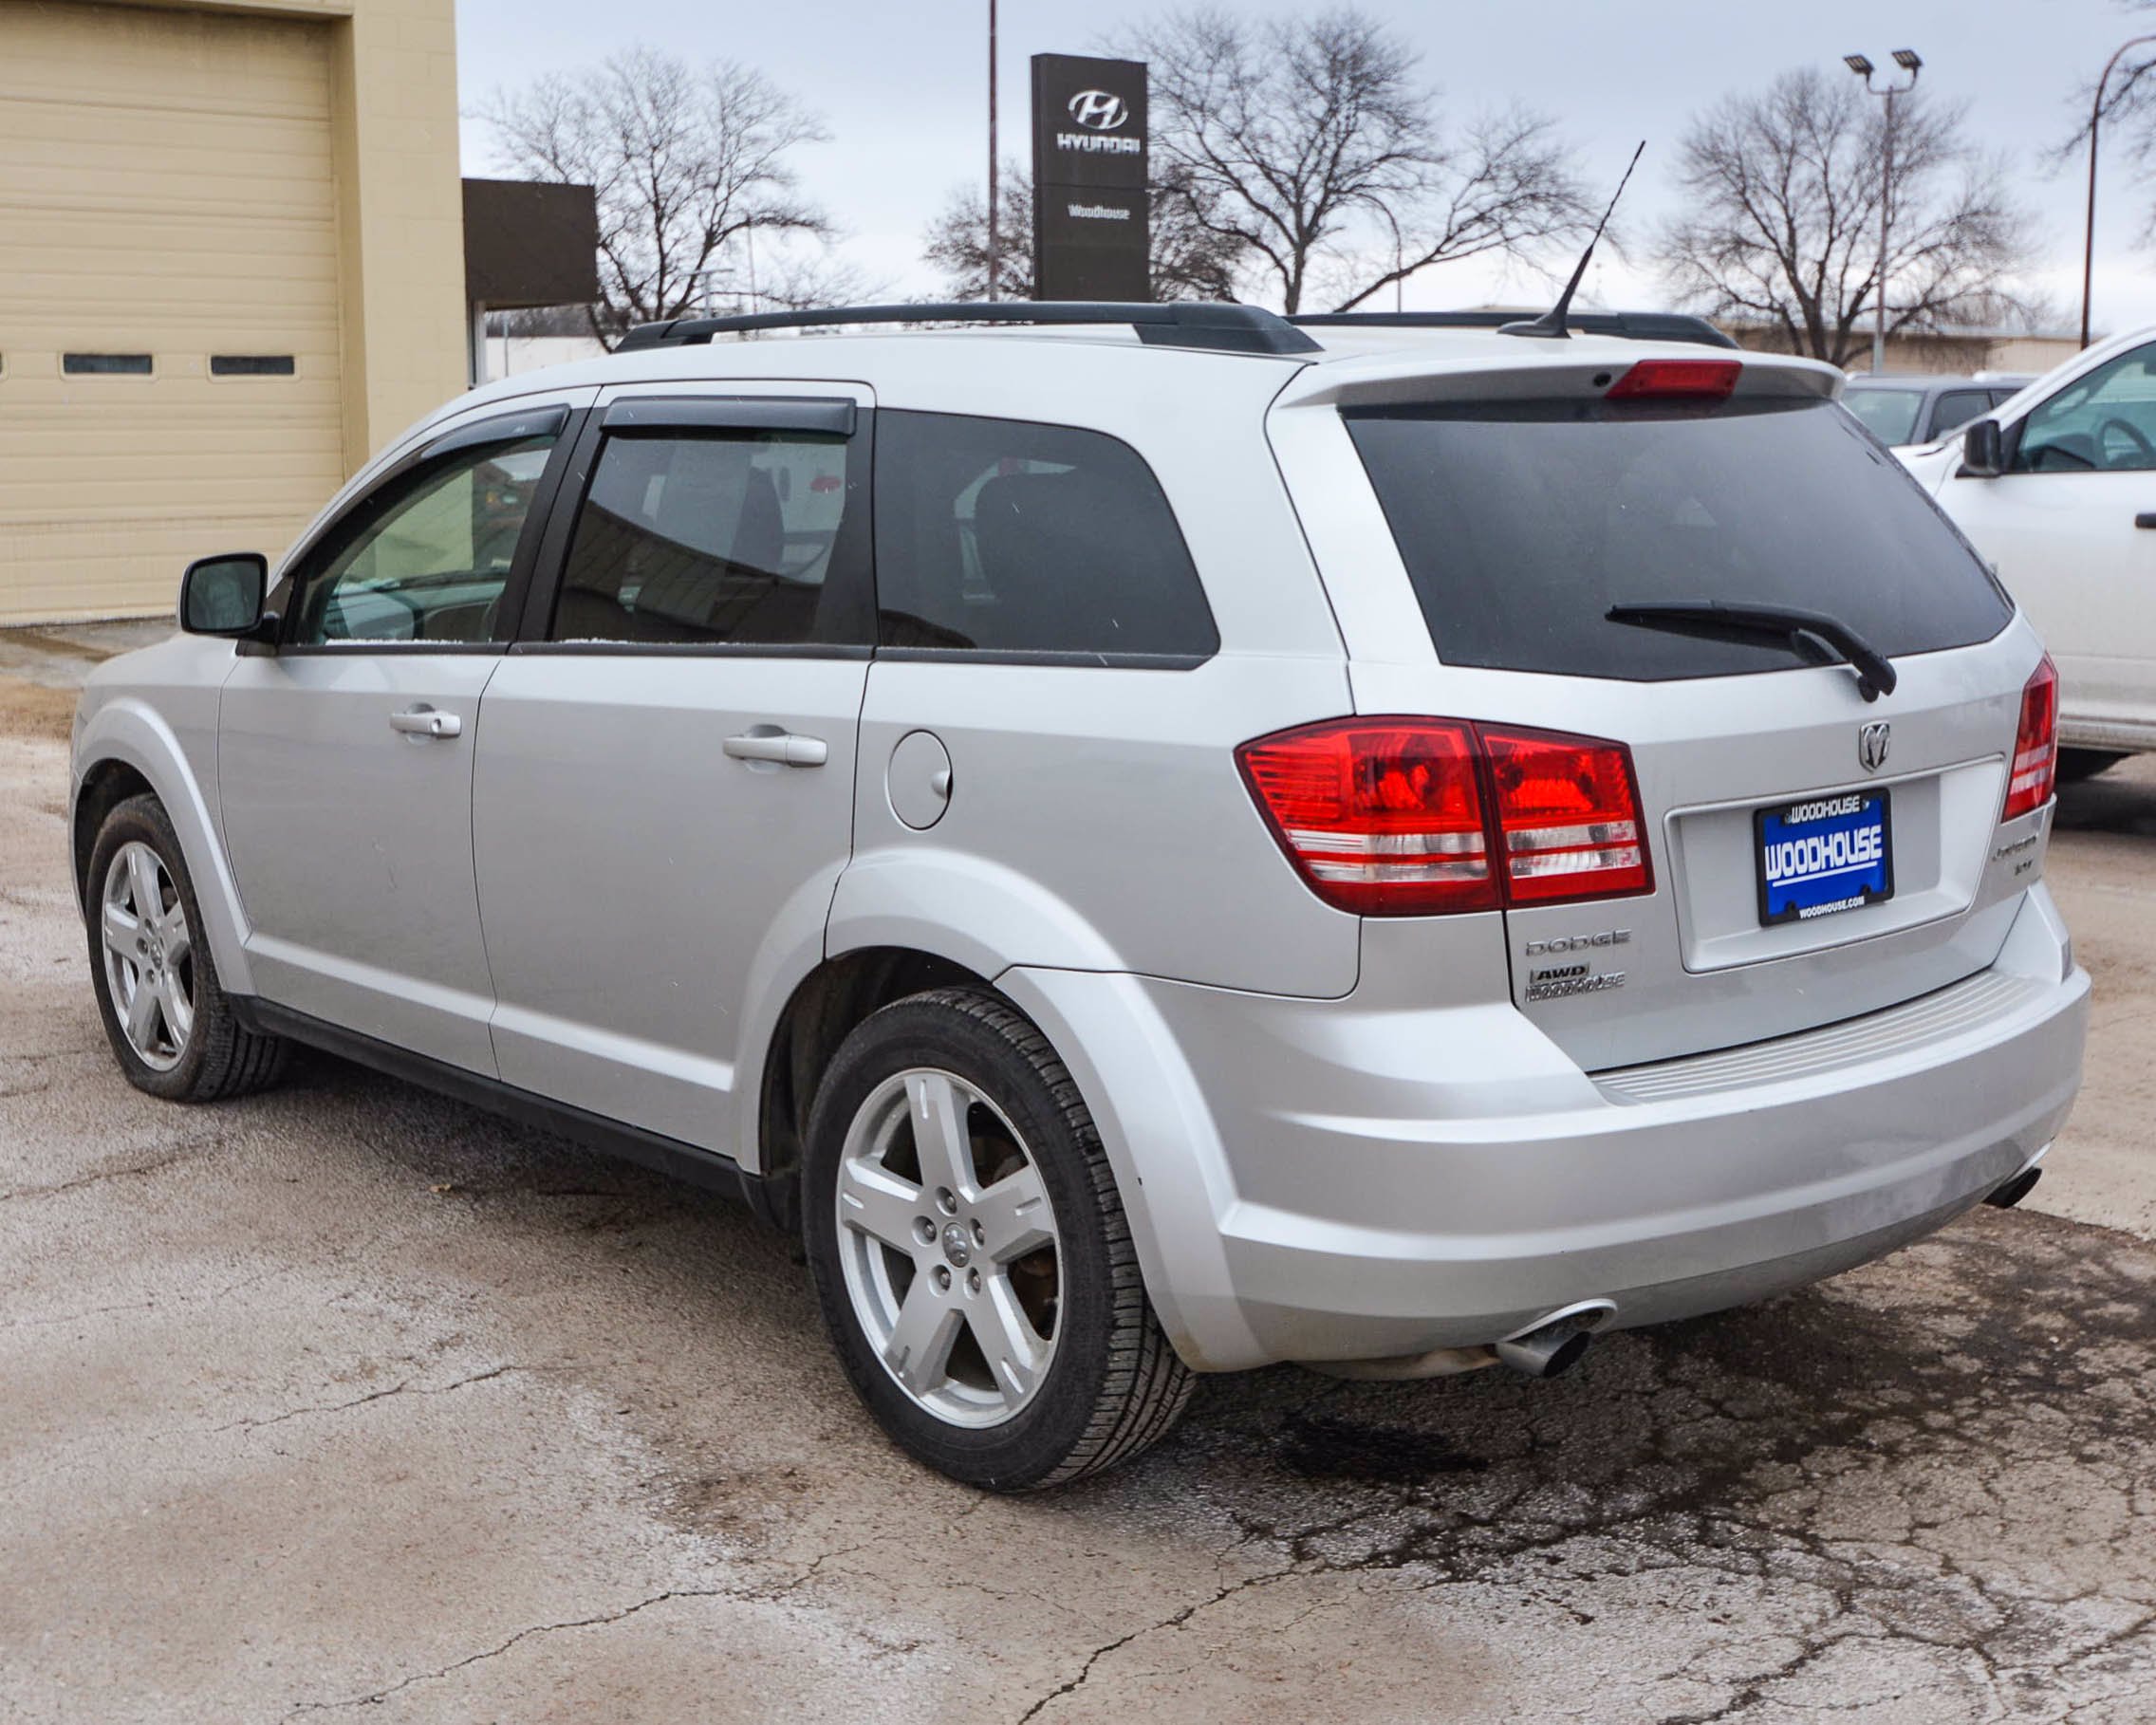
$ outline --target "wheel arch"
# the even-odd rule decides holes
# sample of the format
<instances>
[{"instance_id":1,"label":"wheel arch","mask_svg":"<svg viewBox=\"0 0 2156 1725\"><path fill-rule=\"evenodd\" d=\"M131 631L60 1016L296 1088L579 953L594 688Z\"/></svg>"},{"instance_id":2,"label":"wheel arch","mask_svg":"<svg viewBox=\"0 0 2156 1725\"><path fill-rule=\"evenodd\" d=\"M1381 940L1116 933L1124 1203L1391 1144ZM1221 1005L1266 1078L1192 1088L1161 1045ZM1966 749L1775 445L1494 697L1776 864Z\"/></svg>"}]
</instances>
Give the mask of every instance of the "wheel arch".
<instances>
[{"instance_id":1,"label":"wheel arch","mask_svg":"<svg viewBox=\"0 0 2156 1725\"><path fill-rule=\"evenodd\" d=\"M76 747L76 778L70 815L71 862L78 904L87 917L90 857L99 829L110 809L132 795L152 794L161 804L177 838L221 985L232 994L251 993L251 979L244 946L248 925L216 828L210 797L204 794L180 741L161 716L139 700L123 697L107 701L92 714Z\"/></svg>"}]
</instances>

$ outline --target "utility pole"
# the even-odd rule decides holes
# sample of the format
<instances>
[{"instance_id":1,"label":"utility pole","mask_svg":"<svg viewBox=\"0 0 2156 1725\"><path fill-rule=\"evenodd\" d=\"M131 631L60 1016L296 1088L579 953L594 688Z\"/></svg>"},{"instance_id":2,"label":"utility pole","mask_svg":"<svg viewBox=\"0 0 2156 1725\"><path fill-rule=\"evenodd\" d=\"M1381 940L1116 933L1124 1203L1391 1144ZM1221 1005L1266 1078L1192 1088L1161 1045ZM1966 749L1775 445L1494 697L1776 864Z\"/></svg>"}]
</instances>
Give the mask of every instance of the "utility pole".
<instances>
[{"instance_id":1,"label":"utility pole","mask_svg":"<svg viewBox=\"0 0 2156 1725\"><path fill-rule=\"evenodd\" d=\"M1896 96L1913 91L1924 62L1912 48L1893 50L1893 62L1909 75L1907 84L1876 87L1872 83L1874 65L1863 54L1845 55L1845 64L1858 76L1864 79L1868 92L1884 96L1886 102L1880 206L1880 241L1875 281L1876 313L1871 369L1874 374L1884 371L1887 319L1887 271L1893 155L1894 102Z\"/></svg>"},{"instance_id":2,"label":"utility pole","mask_svg":"<svg viewBox=\"0 0 2156 1725\"><path fill-rule=\"evenodd\" d=\"M2115 51L2106 65L2096 85L2089 129L2090 144L2085 230L2084 269L2079 336L2079 346L2085 350L2091 343L2093 237L2096 202L2098 136L2106 87L2110 75L2126 53L2137 46L2156 42L2156 35L2145 35L2128 41Z\"/></svg>"},{"instance_id":3,"label":"utility pole","mask_svg":"<svg viewBox=\"0 0 2156 1725\"><path fill-rule=\"evenodd\" d=\"M997 300L1000 255L998 223L997 61L997 0L988 0L988 142L987 221L987 299Z\"/></svg>"}]
</instances>

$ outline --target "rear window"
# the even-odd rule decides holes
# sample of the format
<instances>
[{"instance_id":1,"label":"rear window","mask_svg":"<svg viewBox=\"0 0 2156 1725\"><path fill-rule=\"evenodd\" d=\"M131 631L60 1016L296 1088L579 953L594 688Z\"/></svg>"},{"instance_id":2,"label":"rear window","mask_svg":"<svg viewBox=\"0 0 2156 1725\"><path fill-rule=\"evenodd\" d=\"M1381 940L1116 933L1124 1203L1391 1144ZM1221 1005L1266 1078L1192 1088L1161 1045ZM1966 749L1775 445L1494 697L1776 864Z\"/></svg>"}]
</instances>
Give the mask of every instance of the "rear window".
<instances>
[{"instance_id":1,"label":"rear window","mask_svg":"<svg viewBox=\"0 0 2156 1725\"><path fill-rule=\"evenodd\" d=\"M1941 650L1989 640L2010 620L2011 608L1979 562L1894 458L1828 401L1749 403L1718 408L1595 402L1521 401L1348 411L1346 421L1378 494L1441 658L1452 664L1644 680L1762 672L1802 663L1777 642L1689 637L1608 621L1611 605L1711 602L1796 608L1828 614L1888 656Z\"/></svg>"},{"instance_id":2,"label":"rear window","mask_svg":"<svg viewBox=\"0 0 2156 1725\"><path fill-rule=\"evenodd\" d=\"M1891 445L1912 442L1925 396L1919 389L1851 388L1847 391L1843 401L1849 411L1883 442Z\"/></svg>"},{"instance_id":3,"label":"rear window","mask_svg":"<svg viewBox=\"0 0 2156 1725\"><path fill-rule=\"evenodd\" d=\"M1162 488L1143 460L1126 444L1098 432L1013 420L885 409L877 416L875 537L880 640L883 646L1072 656L1093 660L1203 658L1217 650L1218 637L1196 570Z\"/></svg>"}]
</instances>

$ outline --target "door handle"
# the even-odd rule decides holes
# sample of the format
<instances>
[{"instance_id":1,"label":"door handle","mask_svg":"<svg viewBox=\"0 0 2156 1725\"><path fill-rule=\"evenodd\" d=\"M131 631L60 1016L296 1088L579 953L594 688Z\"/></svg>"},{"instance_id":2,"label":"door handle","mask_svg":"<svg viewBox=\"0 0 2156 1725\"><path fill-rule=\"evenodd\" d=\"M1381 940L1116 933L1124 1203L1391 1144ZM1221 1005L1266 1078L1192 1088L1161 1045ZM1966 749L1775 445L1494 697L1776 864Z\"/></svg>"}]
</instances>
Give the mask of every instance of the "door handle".
<instances>
[{"instance_id":1,"label":"door handle","mask_svg":"<svg viewBox=\"0 0 2156 1725\"><path fill-rule=\"evenodd\" d=\"M424 737L445 739L460 736L462 729L461 717L457 714L442 712L422 704L390 714L389 723L399 733Z\"/></svg>"},{"instance_id":2,"label":"door handle","mask_svg":"<svg viewBox=\"0 0 2156 1725\"><path fill-rule=\"evenodd\" d=\"M729 757L754 762L768 762L801 768L824 766L829 755L824 739L778 732L743 733L726 738L723 745L724 751Z\"/></svg>"},{"instance_id":3,"label":"door handle","mask_svg":"<svg viewBox=\"0 0 2156 1725\"><path fill-rule=\"evenodd\" d=\"M2136 514L2134 524L2137 529L2156 529L2156 511L2143 511Z\"/></svg>"}]
</instances>

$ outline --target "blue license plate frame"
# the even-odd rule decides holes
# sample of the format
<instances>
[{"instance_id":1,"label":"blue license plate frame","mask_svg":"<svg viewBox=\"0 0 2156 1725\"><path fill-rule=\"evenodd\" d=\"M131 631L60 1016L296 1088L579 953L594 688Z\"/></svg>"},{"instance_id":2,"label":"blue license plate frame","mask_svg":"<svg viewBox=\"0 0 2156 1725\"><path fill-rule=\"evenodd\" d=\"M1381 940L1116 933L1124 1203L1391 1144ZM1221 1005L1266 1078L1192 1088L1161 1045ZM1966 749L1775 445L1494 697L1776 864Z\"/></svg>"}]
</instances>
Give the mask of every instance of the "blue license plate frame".
<instances>
[{"instance_id":1,"label":"blue license plate frame","mask_svg":"<svg viewBox=\"0 0 2156 1725\"><path fill-rule=\"evenodd\" d=\"M1754 810L1754 853L1759 922L1767 928L1845 913L1886 901L1894 896L1891 795L1886 788L1811 797Z\"/></svg>"}]
</instances>

